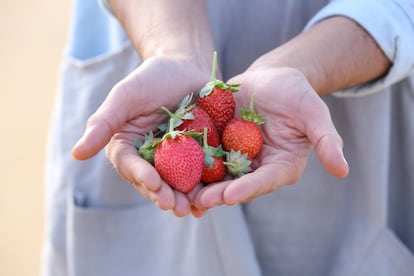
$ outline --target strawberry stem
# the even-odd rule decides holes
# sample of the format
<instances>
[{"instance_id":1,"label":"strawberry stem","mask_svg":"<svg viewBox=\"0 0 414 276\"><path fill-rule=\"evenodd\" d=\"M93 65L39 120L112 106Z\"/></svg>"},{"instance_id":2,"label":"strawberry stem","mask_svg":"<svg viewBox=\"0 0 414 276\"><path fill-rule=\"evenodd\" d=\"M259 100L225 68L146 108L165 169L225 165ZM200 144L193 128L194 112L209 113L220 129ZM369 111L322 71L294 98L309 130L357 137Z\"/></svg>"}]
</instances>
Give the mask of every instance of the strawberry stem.
<instances>
[{"instance_id":1,"label":"strawberry stem","mask_svg":"<svg viewBox=\"0 0 414 276\"><path fill-rule=\"evenodd\" d=\"M216 77L217 61L217 53L218 52L214 51L213 56L213 60L212 69L211 73L210 82L214 82L216 81Z\"/></svg>"},{"instance_id":2,"label":"strawberry stem","mask_svg":"<svg viewBox=\"0 0 414 276\"><path fill-rule=\"evenodd\" d=\"M249 106L250 112L255 112L254 109L254 93L251 94L250 102Z\"/></svg>"},{"instance_id":3,"label":"strawberry stem","mask_svg":"<svg viewBox=\"0 0 414 276\"><path fill-rule=\"evenodd\" d=\"M175 116L174 115L168 108L167 108L163 106L161 108L163 111L167 113L167 114L170 118Z\"/></svg>"},{"instance_id":4,"label":"strawberry stem","mask_svg":"<svg viewBox=\"0 0 414 276\"><path fill-rule=\"evenodd\" d=\"M242 119L246 121L250 121L258 125L260 125L264 124L264 119L262 114L259 114L255 112L254 107L254 93L252 93L251 96L250 100L249 109L247 109L243 107L240 110L240 114Z\"/></svg>"},{"instance_id":5,"label":"strawberry stem","mask_svg":"<svg viewBox=\"0 0 414 276\"><path fill-rule=\"evenodd\" d=\"M176 125L176 121L177 121L175 114L174 114L167 108L163 106L160 108L165 112L166 112L169 117L170 117L168 123L168 132L171 133L173 132Z\"/></svg>"},{"instance_id":6,"label":"strawberry stem","mask_svg":"<svg viewBox=\"0 0 414 276\"><path fill-rule=\"evenodd\" d=\"M213 56L213 60L212 69L211 73L210 80L199 92L199 97L203 98L209 95L214 89L214 88L218 88L223 90L228 89L233 93L239 91L238 88L241 84L229 84L225 83L221 80L218 80L216 76L217 70L217 53L218 52L214 51Z\"/></svg>"}]
</instances>

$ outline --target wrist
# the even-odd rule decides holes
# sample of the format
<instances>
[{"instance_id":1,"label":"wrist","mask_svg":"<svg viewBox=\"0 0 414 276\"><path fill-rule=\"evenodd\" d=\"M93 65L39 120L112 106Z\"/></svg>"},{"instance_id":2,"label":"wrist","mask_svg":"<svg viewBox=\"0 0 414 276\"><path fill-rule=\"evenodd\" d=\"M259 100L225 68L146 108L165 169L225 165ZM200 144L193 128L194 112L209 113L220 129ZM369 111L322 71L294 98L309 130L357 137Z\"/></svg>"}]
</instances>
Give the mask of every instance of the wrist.
<instances>
[{"instance_id":1,"label":"wrist","mask_svg":"<svg viewBox=\"0 0 414 276\"><path fill-rule=\"evenodd\" d=\"M265 70L279 68L284 68L284 69L302 76L307 80L312 87L319 95L323 95L327 94L326 87L331 86L328 84L329 80L325 78L324 70L317 61L314 61L312 56L303 55L297 51L297 47L292 41L273 50L258 58L247 70Z\"/></svg>"},{"instance_id":2,"label":"wrist","mask_svg":"<svg viewBox=\"0 0 414 276\"><path fill-rule=\"evenodd\" d=\"M190 49L178 49L160 48L153 52L150 57L159 57L174 60L180 63L190 65L198 72L202 73L201 74L210 76L213 58L213 54L214 50L213 48L207 50L201 49L196 50Z\"/></svg>"},{"instance_id":3,"label":"wrist","mask_svg":"<svg viewBox=\"0 0 414 276\"><path fill-rule=\"evenodd\" d=\"M204 0L180 0L176 1L164 0L153 1L141 0L110 0L111 8L125 30L134 46L143 60L156 56L186 58L197 57L195 61L206 60L209 65L214 49L214 42L212 33L209 25L206 8Z\"/></svg>"},{"instance_id":4,"label":"wrist","mask_svg":"<svg viewBox=\"0 0 414 276\"><path fill-rule=\"evenodd\" d=\"M340 16L325 19L317 24L307 31L300 34L285 44L259 58L252 66L253 68L262 66L273 67L285 67L294 68L302 72L315 91L320 95L324 95L336 91L349 88L375 79L386 73L390 66L390 62L370 35L360 26L353 20Z\"/></svg>"}]
</instances>

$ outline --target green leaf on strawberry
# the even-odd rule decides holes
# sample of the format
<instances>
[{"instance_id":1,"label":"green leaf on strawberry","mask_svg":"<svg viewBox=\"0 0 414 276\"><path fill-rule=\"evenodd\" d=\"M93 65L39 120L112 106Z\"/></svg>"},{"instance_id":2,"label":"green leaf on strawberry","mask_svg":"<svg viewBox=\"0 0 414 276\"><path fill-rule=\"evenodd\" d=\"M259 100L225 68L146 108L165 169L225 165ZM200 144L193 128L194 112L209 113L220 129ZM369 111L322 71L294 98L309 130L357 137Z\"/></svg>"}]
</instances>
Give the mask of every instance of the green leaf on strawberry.
<instances>
[{"instance_id":1,"label":"green leaf on strawberry","mask_svg":"<svg viewBox=\"0 0 414 276\"><path fill-rule=\"evenodd\" d=\"M209 95L215 89L213 88L218 88L224 90L229 90L232 92L239 92L238 88L241 84L228 84L224 82L221 80L217 80L216 76L217 64L217 53L218 52L214 51L213 56L213 62L211 75L210 80L200 91L199 93L199 97L203 98Z\"/></svg>"},{"instance_id":2,"label":"green leaf on strawberry","mask_svg":"<svg viewBox=\"0 0 414 276\"><path fill-rule=\"evenodd\" d=\"M254 94L252 94L251 97L250 102L249 109L247 109L243 107L240 110L240 114L243 120L248 121L250 121L258 125L261 125L265 123L264 119L262 114L259 114L255 112L254 107Z\"/></svg>"},{"instance_id":3,"label":"green leaf on strawberry","mask_svg":"<svg viewBox=\"0 0 414 276\"><path fill-rule=\"evenodd\" d=\"M243 154L239 151L238 151L231 150L231 151L226 153L226 160L224 163L226 166L228 171L234 176L240 177L247 173L252 171L251 167L250 166L252 162L252 161L248 159L248 155L247 154Z\"/></svg>"},{"instance_id":4,"label":"green leaf on strawberry","mask_svg":"<svg viewBox=\"0 0 414 276\"><path fill-rule=\"evenodd\" d=\"M161 140L162 139L154 137L152 130L148 135L145 135L144 144L140 139L136 139L135 146L139 152L142 157L143 158L152 164L154 164L154 152L156 147Z\"/></svg>"}]
</instances>

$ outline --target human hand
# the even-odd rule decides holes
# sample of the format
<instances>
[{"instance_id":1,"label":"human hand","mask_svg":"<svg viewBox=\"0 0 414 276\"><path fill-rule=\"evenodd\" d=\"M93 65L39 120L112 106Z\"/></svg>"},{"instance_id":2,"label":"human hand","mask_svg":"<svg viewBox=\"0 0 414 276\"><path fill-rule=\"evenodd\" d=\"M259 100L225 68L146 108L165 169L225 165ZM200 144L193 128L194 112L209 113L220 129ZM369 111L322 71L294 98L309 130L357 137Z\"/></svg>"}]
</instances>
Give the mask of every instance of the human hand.
<instances>
[{"instance_id":1,"label":"human hand","mask_svg":"<svg viewBox=\"0 0 414 276\"><path fill-rule=\"evenodd\" d=\"M314 148L321 163L330 174L337 177L346 177L349 169L342 152L343 143L332 122L327 106L313 89L305 77L300 71L290 68L270 68L251 69L231 79L228 83L241 83L240 91L234 94L238 107L248 107L251 93L255 93L255 111L264 115L265 123L262 127L264 139L264 144L261 152L253 163L255 171L239 178L222 182L207 186L199 190L194 197L194 205L201 210L224 204L231 205L250 201L261 195L275 191L279 187L297 182L303 173L310 150Z\"/></svg>"},{"instance_id":2,"label":"human hand","mask_svg":"<svg viewBox=\"0 0 414 276\"><path fill-rule=\"evenodd\" d=\"M171 209L178 216L183 216L191 213L191 204L187 195L172 189L169 185L162 180L153 166L139 156L135 147L136 138L142 139L144 134L156 129L161 122L166 120L166 115L159 107L164 106L173 110L182 98L191 92L199 90L210 78L210 64L204 64L199 60L186 56L175 56L173 57L152 57L143 62L141 66L120 82L113 88L106 99L96 112L89 119L83 136L74 147L72 152L74 157L81 160L90 158L106 146L106 156L120 175L133 185L143 196L157 204L160 209L167 210ZM193 212L202 215L201 211L193 210Z\"/></svg>"}]
</instances>

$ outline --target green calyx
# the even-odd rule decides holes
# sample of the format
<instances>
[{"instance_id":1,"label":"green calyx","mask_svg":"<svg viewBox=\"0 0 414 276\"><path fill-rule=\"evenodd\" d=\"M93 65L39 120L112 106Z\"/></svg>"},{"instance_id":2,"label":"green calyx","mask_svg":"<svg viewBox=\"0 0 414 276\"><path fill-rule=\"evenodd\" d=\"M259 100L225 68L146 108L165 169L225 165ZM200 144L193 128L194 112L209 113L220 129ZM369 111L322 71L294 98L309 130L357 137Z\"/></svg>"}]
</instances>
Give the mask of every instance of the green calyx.
<instances>
[{"instance_id":1,"label":"green calyx","mask_svg":"<svg viewBox=\"0 0 414 276\"><path fill-rule=\"evenodd\" d=\"M192 104L193 94L191 93L183 98L176 111L174 114L182 119L194 119L194 115L193 117L191 113L189 113L193 108L195 105L196 104Z\"/></svg>"},{"instance_id":2,"label":"green calyx","mask_svg":"<svg viewBox=\"0 0 414 276\"><path fill-rule=\"evenodd\" d=\"M190 113L185 113L190 115L189 116L185 116L185 114L181 114L184 116L178 115L177 114L177 113L181 113L178 109L176 113L171 112L164 106L160 108L165 111L168 115L170 117L167 125L166 132L162 138L161 139L163 140L167 138L171 138L174 139L180 134L182 134L198 139L202 136L202 133L194 131L183 131L174 129L183 123L182 119L194 119L194 116ZM198 140L200 143L202 142Z\"/></svg>"},{"instance_id":3,"label":"green calyx","mask_svg":"<svg viewBox=\"0 0 414 276\"><path fill-rule=\"evenodd\" d=\"M184 131L175 130L165 133L164 136L160 139L163 140L164 140L168 138L175 139L180 135L185 135L193 138L197 140L197 141L201 146L201 139L202 135L200 132L194 131Z\"/></svg>"},{"instance_id":4,"label":"green calyx","mask_svg":"<svg viewBox=\"0 0 414 276\"><path fill-rule=\"evenodd\" d=\"M262 114L259 114L254 111L254 94L252 94L251 97L250 102L249 109L243 108L240 109L240 114L242 119L248 121L254 122L255 124L260 125L264 124L265 122Z\"/></svg>"},{"instance_id":5,"label":"green calyx","mask_svg":"<svg viewBox=\"0 0 414 276\"><path fill-rule=\"evenodd\" d=\"M154 155L156 147L165 139L175 139L182 134L194 138L201 146L201 141L202 133L194 131L184 131L176 130L175 128L182 124L184 120L194 120L194 115L190 111L196 105L192 103L193 94L188 95L182 100L177 109L173 114L169 109L163 106L161 108L169 117L168 123L159 125L155 136L151 130L145 137L143 143L140 138L135 141L135 146L138 151L143 158L152 164L154 164Z\"/></svg>"},{"instance_id":6,"label":"green calyx","mask_svg":"<svg viewBox=\"0 0 414 276\"><path fill-rule=\"evenodd\" d=\"M247 154L243 154L239 151L237 151L231 150L230 152L226 153L226 161L223 163L226 165L227 169L231 174L235 176L240 177L247 173L251 172L252 170L250 166L252 161L248 159L248 155Z\"/></svg>"},{"instance_id":7,"label":"green calyx","mask_svg":"<svg viewBox=\"0 0 414 276\"><path fill-rule=\"evenodd\" d=\"M184 98L177 109L175 113L173 113L167 108L163 106L161 109L166 112L169 117L168 124L161 124L158 128L163 135L161 138L155 137L152 131L146 136L143 144L141 140L137 139L135 145L142 157L146 160L153 164L154 160L153 161L155 149L159 143L168 138L175 139L178 135L182 134L195 138L201 145L201 133L193 131L183 131L175 130L175 128L182 124L184 120L190 120L194 119L194 115L189 112L195 105L191 105L192 97L192 93Z\"/></svg>"},{"instance_id":8,"label":"green calyx","mask_svg":"<svg viewBox=\"0 0 414 276\"><path fill-rule=\"evenodd\" d=\"M184 98L179 107L175 113L173 113L164 106L160 108L165 111L170 118L167 125L166 132L161 139L163 140L169 138L175 139L179 134L183 134L195 138L201 145L201 139L202 133L194 131L185 131L175 130L175 128L182 124L184 119L194 119L194 115L188 112L195 105L193 105L188 110L188 105L191 101L192 94L188 100L187 97Z\"/></svg>"},{"instance_id":9,"label":"green calyx","mask_svg":"<svg viewBox=\"0 0 414 276\"><path fill-rule=\"evenodd\" d=\"M135 146L142 157L143 158L152 164L154 164L154 154L156 146L161 142L161 138L154 138L153 132L152 131L147 135L145 135L144 144L140 139L136 139Z\"/></svg>"},{"instance_id":10,"label":"green calyx","mask_svg":"<svg viewBox=\"0 0 414 276\"><path fill-rule=\"evenodd\" d=\"M180 126L183 122L183 120L192 120L194 119L194 115L190 112L191 110L195 105L196 104L191 104L192 100L193 94L190 94L183 98L176 111L173 113L167 108L163 105L161 108L169 117L168 126L162 125L158 128L165 130L164 131L172 132L176 127Z\"/></svg>"},{"instance_id":11,"label":"green calyx","mask_svg":"<svg viewBox=\"0 0 414 276\"><path fill-rule=\"evenodd\" d=\"M203 98L207 96L212 92L214 88L217 88L225 90L228 89L232 92L239 92L238 88L241 84L228 84L216 79L217 61L217 53L218 52L214 51L213 56L213 62L210 80L200 91L199 94L200 97Z\"/></svg>"}]
</instances>

